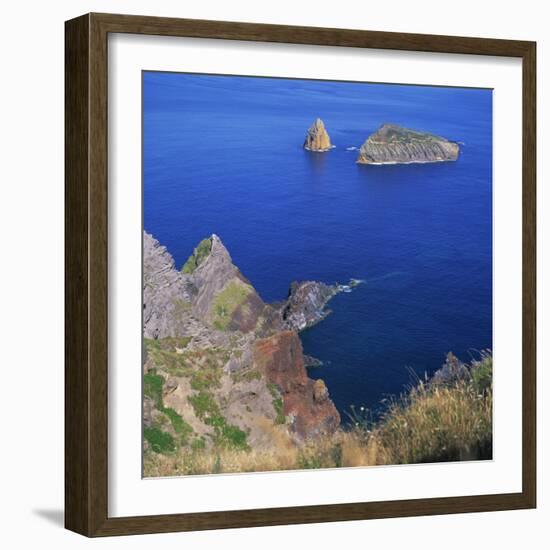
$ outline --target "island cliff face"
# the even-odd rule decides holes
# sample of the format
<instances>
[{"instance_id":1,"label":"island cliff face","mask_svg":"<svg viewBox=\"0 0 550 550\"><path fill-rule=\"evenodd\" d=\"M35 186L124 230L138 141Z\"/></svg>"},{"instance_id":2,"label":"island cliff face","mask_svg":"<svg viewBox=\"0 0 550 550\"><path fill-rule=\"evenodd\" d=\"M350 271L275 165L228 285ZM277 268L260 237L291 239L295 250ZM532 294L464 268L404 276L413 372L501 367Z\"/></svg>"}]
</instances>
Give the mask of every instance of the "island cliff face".
<instances>
[{"instance_id":1,"label":"island cliff face","mask_svg":"<svg viewBox=\"0 0 550 550\"><path fill-rule=\"evenodd\" d=\"M304 148L309 151L318 152L324 152L329 151L332 147L331 141L324 124L320 118L317 118L307 131L306 137L304 143Z\"/></svg>"},{"instance_id":2,"label":"island cliff face","mask_svg":"<svg viewBox=\"0 0 550 550\"><path fill-rule=\"evenodd\" d=\"M169 438L177 445L190 446L271 449L285 440L294 445L323 434L332 434L340 425L340 417L322 381L313 381L307 375L301 342L296 330L290 330L281 313L281 308L266 304L236 266L220 238L215 235L201 241L180 272L176 270L173 259L166 249L148 233L144 233L144 287L143 291L144 371L144 404L145 448L155 451L159 441ZM295 303L292 310L298 311L299 305Z\"/></svg>"},{"instance_id":3,"label":"island cliff face","mask_svg":"<svg viewBox=\"0 0 550 550\"><path fill-rule=\"evenodd\" d=\"M415 131L391 124L384 124L375 133L371 134L361 147L356 162L360 164L390 164L413 163L423 163L447 161L454 161L458 158L459 150L459 145L444 138L432 134Z\"/></svg>"}]
</instances>

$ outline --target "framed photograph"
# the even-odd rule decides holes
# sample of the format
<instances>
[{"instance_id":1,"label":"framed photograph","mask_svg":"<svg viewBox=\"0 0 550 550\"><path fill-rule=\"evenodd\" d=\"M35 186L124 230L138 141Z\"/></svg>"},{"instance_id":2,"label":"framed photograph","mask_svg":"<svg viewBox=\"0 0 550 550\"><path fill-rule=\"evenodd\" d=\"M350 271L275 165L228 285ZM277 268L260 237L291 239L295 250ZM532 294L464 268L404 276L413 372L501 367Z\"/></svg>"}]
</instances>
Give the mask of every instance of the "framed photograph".
<instances>
[{"instance_id":1,"label":"framed photograph","mask_svg":"<svg viewBox=\"0 0 550 550\"><path fill-rule=\"evenodd\" d=\"M66 22L66 528L88 536L100 536L532 508L536 506L535 219L536 166L535 99L536 46L534 42L102 14L89 14Z\"/></svg>"}]
</instances>

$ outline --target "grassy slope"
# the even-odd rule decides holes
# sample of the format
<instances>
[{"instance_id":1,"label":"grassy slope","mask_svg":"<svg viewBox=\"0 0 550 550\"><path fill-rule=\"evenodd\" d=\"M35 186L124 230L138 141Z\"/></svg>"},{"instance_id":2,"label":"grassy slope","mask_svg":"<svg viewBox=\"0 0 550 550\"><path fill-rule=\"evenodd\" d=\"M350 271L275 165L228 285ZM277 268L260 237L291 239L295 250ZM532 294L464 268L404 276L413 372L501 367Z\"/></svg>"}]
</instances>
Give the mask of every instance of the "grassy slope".
<instances>
[{"instance_id":1,"label":"grassy slope","mask_svg":"<svg viewBox=\"0 0 550 550\"><path fill-rule=\"evenodd\" d=\"M465 378L443 384L420 383L407 394L392 402L383 416L376 424L371 424L365 411L356 411L352 414L353 426L330 437L316 439L301 447L282 445L276 451L242 450L221 446L208 451L198 448L181 448L175 452L159 453L148 453L145 458L145 476L155 476L297 469L360 466L482 459L492 458L492 357L484 354L479 361L472 362Z\"/></svg>"},{"instance_id":2,"label":"grassy slope","mask_svg":"<svg viewBox=\"0 0 550 550\"><path fill-rule=\"evenodd\" d=\"M161 340L145 339L145 346L155 368L144 375L144 395L150 398L155 405L157 412L152 426L144 428L144 438L149 445L144 457L146 463L151 454L170 454L181 452L182 447L194 452L204 447L204 439L197 435L187 421L174 409L166 407L163 402L164 385L168 376L184 377L188 379L193 393L186 398L193 408L196 416L213 429L213 438L217 447L244 450L248 449L247 434L236 426L228 423L221 411L214 394L215 390L219 388L223 365L229 360L229 353L225 350L216 348L200 349L192 351L186 350L190 338L165 338Z\"/></svg>"},{"instance_id":3,"label":"grassy slope","mask_svg":"<svg viewBox=\"0 0 550 550\"><path fill-rule=\"evenodd\" d=\"M225 287L215 298L211 307L212 323L215 328L222 331L227 330L232 319L232 316L239 306L241 306L254 291L252 287L237 279L229 282Z\"/></svg>"}]
</instances>

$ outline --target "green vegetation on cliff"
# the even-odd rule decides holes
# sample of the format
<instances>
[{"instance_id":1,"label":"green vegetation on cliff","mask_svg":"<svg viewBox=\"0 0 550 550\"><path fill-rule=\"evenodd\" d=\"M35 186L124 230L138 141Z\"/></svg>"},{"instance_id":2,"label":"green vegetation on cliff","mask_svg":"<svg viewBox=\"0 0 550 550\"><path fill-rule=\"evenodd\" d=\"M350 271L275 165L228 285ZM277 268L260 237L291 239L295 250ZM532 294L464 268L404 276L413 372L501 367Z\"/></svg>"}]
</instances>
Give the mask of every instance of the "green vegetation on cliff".
<instances>
[{"instance_id":1,"label":"green vegetation on cliff","mask_svg":"<svg viewBox=\"0 0 550 550\"><path fill-rule=\"evenodd\" d=\"M371 136L373 142L379 141L380 143L397 142L409 143L415 141L427 141L427 142L445 139L438 136L425 132L410 129L397 126L397 125L386 124L374 134Z\"/></svg>"},{"instance_id":2,"label":"green vegetation on cliff","mask_svg":"<svg viewBox=\"0 0 550 550\"><path fill-rule=\"evenodd\" d=\"M152 450L156 453L173 453L176 449L175 441L170 434L156 427L144 427L144 437Z\"/></svg>"},{"instance_id":3,"label":"green vegetation on cliff","mask_svg":"<svg viewBox=\"0 0 550 550\"><path fill-rule=\"evenodd\" d=\"M166 338L159 340L145 339L145 346L151 368L143 377L143 394L151 399L156 409L153 425L144 432L145 440L149 443L149 447L154 453L170 454L180 447L190 445L195 451L205 448L205 439L193 438L194 431L190 424L173 408L165 406L163 398L164 387L168 376L180 377L188 380L193 393L187 397L197 417L214 429L213 439L215 444L221 447L244 450L248 448L247 441L247 434L239 428L227 422L221 411L213 392L219 388L224 364L229 360L230 355L227 350L221 348L187 349L191 338Z\"/></svg>"},{"instance_id":4,"label":"green vegetation on cliff","mask_svg":"<svg viewBox=\"0 0 550 550\"><path fill-rule=\"evenodd\" d=\"M162 409L163 405L162 395L164 382L164 378L161 376L153 373L149 373L144 375L143 382L143 391L145 395L151 398L159 410Z\"/></svg>"},{"instance_id":5,"label":"green vegetation on cliff","mask_svg":"<svg viewBox=\"0 0 550 550\"><path fill-rule=\"evenodd\" d=\"M243 450L248 450L247 438L247 434L235 425L228 424L213 396L209 393L204 391L199 391L199 393L188 397L188 400L194 408L196 415L208 425L214 427L215 437L215 442L219 447Z\"/></svg>"},{"instance_id":6,"label":"green vegetation on cliff","mask_svg":"<svg viewBox=\"0 0 550 550\"><path fill-rule=\"evenodd\" d=\"M193 429L174 409L170 408L163 408L162 411L170 420L175 431L181 438L182 443L186 442L188 437L193 433Z\"/></svg>"},{"instance_id":7,"label":"green vegetation on cliff","mask_svg":"<svg viewBox=\"0 0 550 550\"><path fill-rule=\"evenodd\" d=\"M197 246L194 250L193 254L190 256L182 268L182 273L190 274L194 272L201 264L204 260L210 253L212 246L212 238L208 238L202 240Z\"/></svg>"},{"instance_id":8,"label":"green vegetation on cliff","mask_svg":"<svg viewBox=\"0 0 550 550\"><path fill-rule=\"evenodd\" d=\"M181 376L193 378L193 389L199 389L202 385L218 386L222 367L228 360L231 354L224 348L186 349L191 339L187 338L166 338L161 340L145 340L146 349L155 367L172 376Z\"/></svg>"},{"instance_id":9,"label":"green vegetation on cliff","mask_svg":"<svg viewBox=\"0 0 550 550\"><path fill-rule=\"evenodd\" d=\"M252 287L238 280L232 280L215 298L211 308L213 316L213 326L219 330L226 330L231 322L233 314L239 306L245 304L246 300L254 291Z\"/></svg>"},{"instance_id":10,"label":"green vegetation on cliff","mask_svg":"<svg viewBox=\"0 0 550 550\"><path fill-rule=\"evenodd\" d=\"M272 404L274 408L276 413L275 424L286 424L286 418L284 412L284 403L276 384L268 383L268 388L270 392L273 399Z\"/></svg>"},{"instance_id":11,"label":"green vegetation on cliff","mask_svg":"<svg viewBox=\"0 0 550 550\"><path fill-rule=\"evenodd\" d=\"M220 442L214 449L201 448L199 444L163 454L153 453L145 457L145 476L151 476L285 470L309 468L326 468L488 459L492 458L492 355L484 352L481 357L467 365L459 364L460 369L448 371L444 376L418 382L408 393L391 401L386 411L378 421L373 422L369 412L361 408L352 411L350 426L330 436L323 436L306 442L301 446L264 449L248 448L245 433L226 424L216 408L204 393L199 393L193 400L198 414L210 416L211 425L219 424L218 431ZM276 388L269 388L275 401ZM223 442L224 438L233 442L229 445Z\"/></svg>"},{"instance_id":12,"label":"green vegetation on cliff","mask_svg":"<svg viewBox=\"0 0 550 550\"><path fill-rule=\"evenodd\" d=\"M163 376L151 372L144 375L143 380L143 389L144 395L150 398L154 403L159 414L155 419L154 426L144 428L144 436L153 451L158 453L173 452L176 448L176 442L171 434L162 429L168 421L178 437L179 444L186 444L189 437L193 432L192 428L182 417L179 413L172 408L164 406L163 397L163 391L165 380Z\"/></svg>"}]
</instances>

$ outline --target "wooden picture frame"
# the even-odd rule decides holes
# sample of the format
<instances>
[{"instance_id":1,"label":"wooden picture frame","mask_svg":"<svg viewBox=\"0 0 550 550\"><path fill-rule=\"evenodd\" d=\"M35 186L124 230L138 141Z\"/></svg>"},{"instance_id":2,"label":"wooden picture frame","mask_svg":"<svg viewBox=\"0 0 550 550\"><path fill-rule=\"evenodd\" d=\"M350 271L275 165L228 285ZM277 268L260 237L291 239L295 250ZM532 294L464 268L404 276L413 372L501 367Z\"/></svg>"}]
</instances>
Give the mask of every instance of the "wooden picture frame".
<instances>
[{"instance_id":1,"label":"wooden picture frame","mask_svg":"<svg viewBox=\"0 0 550 550\"><path fill-rule=\"evenodd\" d=\"M398 517L532 508L536 506L536 128L536 46L535 42L257 24L103 14L88 14L66 22L65 32L66 124L65 199L66 272L65 441L65 528L88 536L103 536ZM522 491L518 493L293 507L131 517L108 517L108 417L107 396L108 364L107 341L108 310L107 119L107 38L110 33L120 33L333 46L513 57L521 59L523 69L523 206L523 324L522 404L523 410Z\"/></svg>"}]
</instances>

